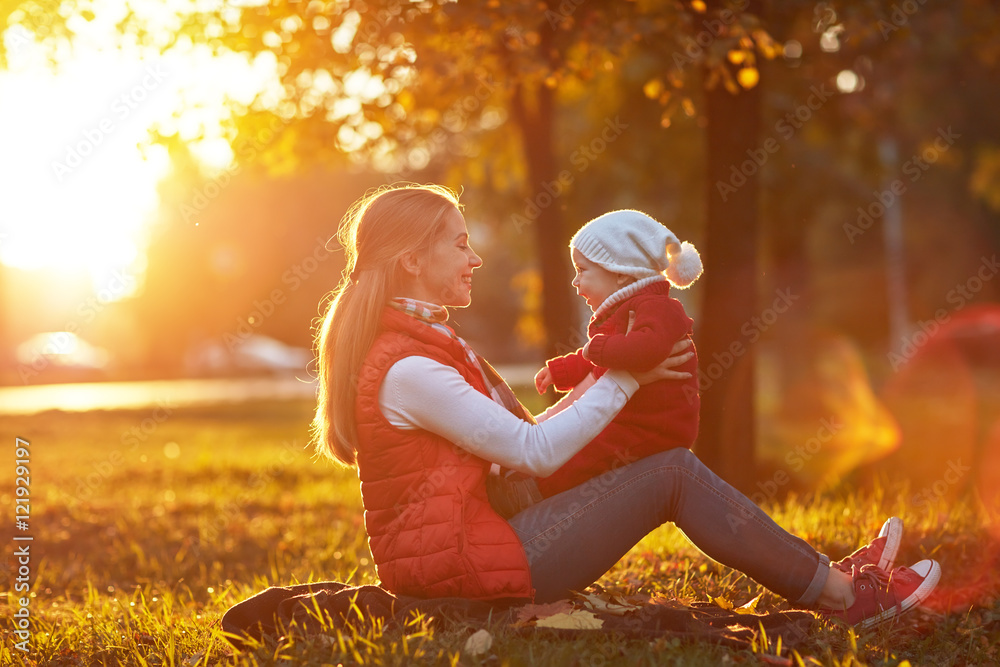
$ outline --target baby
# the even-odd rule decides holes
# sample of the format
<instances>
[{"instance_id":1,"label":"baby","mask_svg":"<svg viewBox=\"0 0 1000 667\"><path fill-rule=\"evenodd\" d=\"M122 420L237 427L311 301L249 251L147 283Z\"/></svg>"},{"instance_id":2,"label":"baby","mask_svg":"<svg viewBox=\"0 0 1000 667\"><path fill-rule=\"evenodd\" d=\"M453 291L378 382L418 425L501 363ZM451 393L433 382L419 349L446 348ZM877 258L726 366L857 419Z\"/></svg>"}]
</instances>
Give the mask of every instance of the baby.
<instances>
[{"instance_id":1,"label":"baby","mask_svg":"<svg viewBox=\"0 0 1000 667\"><path fill-rule=\"evenodd\" d=\"M701 259L693 245L680 242L672 232L648 215L634 210L618 210L597 217L578 231L569 244L576 275L572 284L594 312L588 328L589 342L576 352L549 360L535 378L536 389L542 394L551 384L561 391L569 391L591 374L596 378L610 368L641 372L651 369L665 358L674 343L692 335L692 321L679 301L669 296L670 284L682 289L693 283L702 273ZM692 447L698 432L700 402L697 383L697 355L674 370L691 372L689 380L662 380L640 388L607 428L551 476L537 480L542 495L548 498L597 476L660 451L676 447Z\"/></svg>"}]
</instances>

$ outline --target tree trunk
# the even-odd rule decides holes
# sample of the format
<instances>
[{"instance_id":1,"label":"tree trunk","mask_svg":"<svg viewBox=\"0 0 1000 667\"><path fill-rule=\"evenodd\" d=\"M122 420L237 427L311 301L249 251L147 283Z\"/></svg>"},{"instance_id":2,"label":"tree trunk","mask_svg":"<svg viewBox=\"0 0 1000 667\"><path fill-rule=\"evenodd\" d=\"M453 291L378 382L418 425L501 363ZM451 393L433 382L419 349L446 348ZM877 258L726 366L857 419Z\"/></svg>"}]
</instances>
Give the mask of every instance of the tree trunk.
<instances>
[{"instance_id":1,"label":"tree trunk","mask_svg":"<svg viewBox=\"0 0 1000 667\"><path fill-rule=\"evenodd\" d=\"M518 83L514 89L511 105L513 120L520 127L528 178L528 196L537 213L532 224L542 282L542 319L546 337L545 352L546 358L566 354L582 346L585 340L579 329L573 309L568 256L568 236L565 229L559 198L565 195L568 184L560 181L556 166L555 147L555 107L554 90L542 84L530 91L532 98L530 102L526 99L525 83ZM539 57L545 59L555 70L559 56L553 42L553 32L547 24L540 30Z\"/></svg>"},{"instance_id":2,"label":"tree trunk","mask_svg":"<svg viewBox=\"0 0 1000 667\"><path fill-rule=\"evenodd\" d=\"M904 203L902 198L898 198L892 205L886 207L882 227L885 256L888 310L889 320L889 352L898 354L903 340L908 331L909 319L907 304L906 271L904 252L903 209ZM878 151L884 182L880 183L880 190L892 188L892 176L898 175L900 169L898 153L898 144L894 137L887 133L878 140Z\"/></svg>"},{"instance_id":3,"label":"tree trunk","mask_svg":"<svg viewBox=\"0 0 1000 667\"><path fill-rule=\"evenodd\" d=\"M696 451L705 463L737 488L746 491L753 485L755 470L755 452L754 349L745 327L752 327L757 308L758 166L740 168L750 157L746 151L759 149L760 84L749 90L740 90L735 96L720 85L706 92L707 138L707 232L705 244L704 304L697 329L702 393L701 427ZM760 1L752 1L746 11L760 16Z\"/></svg>"},{"instance_id":4,"label":"tree trunk","mask_svg":"<svg viewBox=\"0 0 1000 667\"><path fill-rule=\"evenodd\" d=\"M556 199L561 189L554 195L550 193L557 181L553 143L552 139L554 122L552 105L550 100L546 103L540 103L538 114L523 128L524 146L530 182L529 195L539 209L539 213L533 224L538 263L542 280L542 315L546 336L546 358L569 353L582 345L572 305L568 264L568 241L560 206ZM551 98L551 91L545 89L540 96Z\"/></svg>"}]
</instances>

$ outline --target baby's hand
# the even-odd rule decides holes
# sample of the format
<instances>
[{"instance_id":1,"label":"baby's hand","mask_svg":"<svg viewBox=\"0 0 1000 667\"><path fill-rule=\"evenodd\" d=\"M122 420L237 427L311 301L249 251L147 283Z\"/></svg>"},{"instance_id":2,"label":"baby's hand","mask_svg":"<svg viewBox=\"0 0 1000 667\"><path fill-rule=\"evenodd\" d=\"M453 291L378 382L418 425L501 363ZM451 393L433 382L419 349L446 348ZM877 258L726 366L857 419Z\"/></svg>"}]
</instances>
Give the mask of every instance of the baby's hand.
<instances>
[{"instance_id":1,"label":"baby's hand","mask_svg":"<svg viewBox=\"0 0 1000 667\"><path fill-rule=\"evenodd\" d=\"M543 394L553 382L551 372L546 365L536 375L534 379L536 389L539 394Z\"/></svg>"}]
</instances>

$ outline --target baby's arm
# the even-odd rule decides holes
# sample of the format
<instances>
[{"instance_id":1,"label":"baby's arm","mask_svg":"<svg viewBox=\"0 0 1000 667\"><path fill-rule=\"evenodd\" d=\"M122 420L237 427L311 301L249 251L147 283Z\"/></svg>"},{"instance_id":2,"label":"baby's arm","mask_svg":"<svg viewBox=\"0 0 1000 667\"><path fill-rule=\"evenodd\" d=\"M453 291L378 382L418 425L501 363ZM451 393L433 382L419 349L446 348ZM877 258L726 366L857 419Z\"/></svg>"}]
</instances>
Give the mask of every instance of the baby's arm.
<instances>
[{"instance_id":1,"label":"baby's arm","mask_svg":"<svg viewBox=\"0 0 1000 667\"><path fill-rule=\"evenodd\" d=\"M549 380L559 391L566 392L571 390L588 376L593 370L595 366L583 356L582 348L572 353L551 359L546 363L546 368L549 372ZM536 375L536 388L539 388L538 378Z\"/></svg>"},{"instance_id":2,"label":"baby's arm","mask_svg":"<svg viewBox=\"0 0 1000 667\"><path fill-rule=\"evenodd\" d=\"M671 298L643 300L634 311L634 322L628 334L598 334L592 337L585 348L586 359L599 366L641 372L655 367L663 358L665 344L679 341L689 333L693 321L687 316L679 302Z\"/></svg>"},{"instance_id":3,"label":"baby's arm","mask_svg":"<svg viewBox=\"0 0 1000 667\"><path fill-rule=\"evenodd\" d=\"M638 383L629 373L618 371L608 372L574 403L543 423L533 424L525 421L471 386L456 369L424 357L413 356L398 360L388 371L379 390L379 407L386 419L395 427L409 430L420 428L437 434L481 458L530 475L543 476L552 474L607 426L638 388Z\"/></svg>"}]
</instances>

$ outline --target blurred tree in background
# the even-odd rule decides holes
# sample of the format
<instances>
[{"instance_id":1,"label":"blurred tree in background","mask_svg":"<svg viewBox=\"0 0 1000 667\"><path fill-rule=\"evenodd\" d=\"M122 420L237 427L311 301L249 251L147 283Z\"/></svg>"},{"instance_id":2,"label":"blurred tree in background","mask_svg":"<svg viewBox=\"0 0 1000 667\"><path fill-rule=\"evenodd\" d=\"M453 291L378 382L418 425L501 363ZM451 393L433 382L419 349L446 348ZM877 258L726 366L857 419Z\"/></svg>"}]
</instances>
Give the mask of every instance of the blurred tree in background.
<instances>
[{"instance_id":1,"label":"blurred tree in background","mask_svg":"<svg viewBox=\"0 0 1000 667\"><path fill-rule=\"evenodd\" d=\"M960 303L954 292L997 247L1000 207L1000 94L995 85L1000 38L997 8L985 0L962 3L864 0L837 2L497 2L309 2L191 4L167 32L136 7L120 21L122 38L161 51L193 43L277 65L279 85L248 104L233 102L225 133L238 167L221 174L201 164L182 140L164 129L156 139L170 150L175 173L163 186L158 242L151 247L145 295L134 306L151 333L149 351L162 364L176 364L192 340L242 332L276 289L289 299L278 317L260 319L260 330L302 344L319 297L336 282L340 264L335 254L306 280L294 272L365 187L395 180L438 181L464 189L474 240L486 256L473 307L455 316L463 335L499 361L563 353L583 343L585 314L570 290L566 243L582 222L613 208L643 208L703 250L707 274L693 289L679 295L694 318L702 365L704 441L698 450L714 468L746 487L758 428L777 442L805 442L831 413L868 427L844 432L858 448L889 449L899 440L886 425L873 391L898 370L892 362L922 325L975 301L995 300L998 283L987 281ZM6 4L0 18L13 20L55 46L73 38L69 17L93 11L85 0ZM764 423L754 427L753 381L778 386L756 402ZM198 293L180 294L172 277L184 265ZM840 400L823 387L855 386ZM58 14L62 20L41 20L36 9Z\"/></svg>"},{"instance_id":2,"label":"blurred tree in background","mask_svg":"<svg viewBox=\"0 0 1000 667\"><path fill-rule=\"evenodd\" d=\"M699 115L691 91L700 90L699 74L707 74L715 111L707 144L710 181L724 175L731 160L742 157L742 142L755 135L759 105L757 92L744 97L739 92L757 86L756 53L772 57L778 52L754 13L698 3L592 3L552 2L541 3L373 3L337 5L332 18L319 2L248 8L237 22L224 10L214 15L193 15L182 33L194 36L216 34L223 47L255 54L272 52L281 64L285 99L263 108L283 122L296 115L294 138L280 143L286 154L271 154L276 164L324 158L327 150L345 153L392 174L420 171L425 180L432 162L444 165L443 180L451 184L513 195L524 201L508 219L514 234L531 233L541 280L540 318L546 356L567 353L584 341L570 293L566 242L577 225L566 225L567 200L576 195L578 176L596 165L626 132L647 142L682 109L691 119ZM755 309L757 182L752 180L739 196L721 201L709 193L708 260L716 270L706 282L706 316L699 328L707 350L727 350ZM728 442L724 458L721 445L704 446L703 456L730 478L752 475L753 425L752 369L749 365L739 377L726 374L706 397L706 443ZM628 164L622 194L635 193L631 180L658 182L658 163L656 159ZM659 122L635 124L621 101L642 91L644 106L659 106ZM576 105L580 119L569 145L562 145L563 106ZM635 82L630 91L621 72L634 67ZM302 144L319 147L315 154L302 155ZM325 82L327 102L317 90L317 79ZM616 206L637 206L621 195Z\"/></svg>"}]
</instances>

